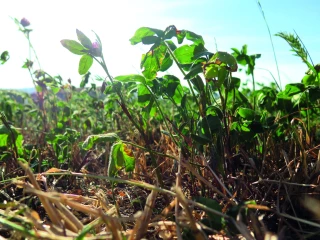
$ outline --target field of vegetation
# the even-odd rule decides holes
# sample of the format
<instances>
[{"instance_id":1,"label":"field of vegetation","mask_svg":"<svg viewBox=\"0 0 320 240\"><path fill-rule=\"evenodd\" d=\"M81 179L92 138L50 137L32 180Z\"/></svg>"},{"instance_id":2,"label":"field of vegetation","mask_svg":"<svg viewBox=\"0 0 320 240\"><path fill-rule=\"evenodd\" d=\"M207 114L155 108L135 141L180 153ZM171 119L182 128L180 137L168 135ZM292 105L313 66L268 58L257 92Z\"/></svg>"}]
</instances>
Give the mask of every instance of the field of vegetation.
<instances>
[{"instance_id":1,"label":"field of vegetation","mask_svg":"<svg viewBox=\"0 0 320 240\"><path fill-rule=\"evenodd\" d=\"M250 54L246 45L239 49L231 48L230 52L210 52L201 36L191 31L178 29L172 25L162 30L145 27L139 28L130 40L131 45L143 44L151 47L141 58L141 74L123 75L114 77L107 67L103 53L102 42L97 34L93 42L82 31L76 30L75 40L61 39L62 47L66 48L65 54L79 54L79 74L83 76L80 86L74 86L70 80L65 81L59 76L54 76L42 69L34 69L33 63L38 59L30 41L30 24L27 19L14 19L20 31L24 34L35 57L26 61L23 66L29 72L35 88L35 93L29 94L12 90L0 90L0 200L0 238L20 239L198 239L320 239L320 233L320 120L320 66L313 63L299 36L282 32L276 35L289 44L292 50L303 62L308 70L300 82L288 84L282 88L275 78L269 85L261 84L255 77L255 62L261 54ZM232 75L241 68L252 80L250 87ZM93 77L89 70L93 63L101 65L106 75ZM177 66L184 79L165 73L173 66ZM9 53L5 50L1 55L1 65L10 60Z\"/></svg>"}]
</instances>

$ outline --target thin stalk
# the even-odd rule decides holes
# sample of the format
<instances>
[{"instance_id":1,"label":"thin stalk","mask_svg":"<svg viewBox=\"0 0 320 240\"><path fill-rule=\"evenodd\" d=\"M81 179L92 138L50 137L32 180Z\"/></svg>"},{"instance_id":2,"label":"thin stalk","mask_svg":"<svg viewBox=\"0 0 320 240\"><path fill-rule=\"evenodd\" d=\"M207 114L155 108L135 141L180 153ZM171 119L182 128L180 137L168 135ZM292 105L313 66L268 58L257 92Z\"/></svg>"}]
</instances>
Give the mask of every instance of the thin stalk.
<instances>
[{"instance_id":1,"label":"thin stalk","mask_svg":"<svg viewBox=\"0 0 320 240\"><path fill-rule=\"evenodd\" d=\"M32 44L30 39L29 32L26 32L25 35L28 41L29 45L29 58L31 58L30 48L31 50L32 48L35 57L40 69L41 69L40 61L39 60L35 50Z\"/></svg>"},{"instance_id":2,"label":"thin stalk","mask_svg":"<svg viewBox=\"0 0 320 240\"><path fill-rule=\"evenodd\" d=\"M255 112L256 107L256 103L255 88L255 79L253 71L252 74L250 75L252 75L253 89L253 100L254 102L253 109Z\"/></svg>"},{"instance_id":3,"label":"thin stalk","mask_svg":"<svg viewBox=\"0 0 320 240\"><path fill-rule=\"evenodd\" d=\"M279 81L279 85L276 81L276 83L279 89L282 89L281 82L280 73L277 59L274 46L272 38L270 29L267 21L263 10L261 4L259 0L257 0L257 3L264 20L267 28L271 44L273 52L275 62L277 70L278 77Z\"/></svg>"}]
</instances>

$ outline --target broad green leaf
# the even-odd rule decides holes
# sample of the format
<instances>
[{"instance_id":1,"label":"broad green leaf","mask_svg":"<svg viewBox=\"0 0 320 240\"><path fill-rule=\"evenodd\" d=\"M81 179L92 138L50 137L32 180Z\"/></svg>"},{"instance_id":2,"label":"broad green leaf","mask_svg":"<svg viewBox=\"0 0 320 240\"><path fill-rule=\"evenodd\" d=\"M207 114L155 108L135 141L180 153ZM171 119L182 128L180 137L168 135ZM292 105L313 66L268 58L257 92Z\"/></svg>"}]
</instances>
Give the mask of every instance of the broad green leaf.
<instances>
[{"instance_id":1,"label":"broad green leaf","mask_svg":"<svg viewBox=\"0 0 320 240\"><path fill-rule=\"evenodd\" d=\"M220 65L222 63L226 64L231 72L236 72L238 68L237 62L235 58L230 54L226 52L222 52L220 51L213 55L212 58L208 61Z\"/></svg>"},{"instance_id":2,"label":"broad green leaf","mask_svg":"<svg viewBox=\"0 0 320 240\"><path fill-rule=\"evenodd\" d=\"M134 36L130 39L130 43L133 45L137 44L138 43L142 42L143 37L152 36L156 33L149 28L147 27L142 27L140 28L135 32Z\"/></svg>"},{"instance_id":3,"label":"broad green leaf","mask_svg":"<svg viewBox=\"0 0 320 240\"><path fill-rule=\"evenodd\" d=\"M122 144L122 148L121 149L122 151L125 164L125 168L126 172L132 172L134 170L135 164L135 160L132 150L128 148L126 144Z\"/></svg>"},{"instance_id":4,"label":"broad green leaf","mask_svg":"<svg viewBox=\"0 0 320 240\"><path fill-rule=\"evenodd\" d=\"M50 88L53 93L53 94L57 94L60 90L60 87L52 86L50 86Z\"/></svg>"},{"instance_id":5,"label":"broad green leaf","mask_svg":"<svg viewBox=\"0 0 320 240\"><path fill-rule=\"evenodd\" d=\"M222 68L218 65L214 64L212 64L208 65L205 69L205 74L204 74L206 79L208 79L217 78L218 76L219 69L220 69Z\"/></svg>"},{"instance_id":6,"label":"broad green leaf","mask_svg":"<svg viewBox=\"0 0 320 240\"><path fill-rule=\"evenodd\" d=\"M171 38L176 36L177 29L176 28L174 25L170 25L172 26L167 27L164 34L164 38L165 40L167 39L171 39Z\"/></svg>"},{"instance_id":7,"label":"broad green leaf","mask_svg":"<svg viewBox=\"0 0 320 240\"><path fill-rule=\"evenodd\" d=\"M239 50L236 48L232 48L230 49L234 51L233 56L235 56L235 57L241 54Z\"/></svg>"},{"instance_id":8,"label":"broad green leaf","mask_svg":"<svg viewBox=\"0 0 320 240\"><path fill-rule=\"evenodd\" d=\"M174 50L174 54L180 64L190 64L194 62L195 59L196 61L196 56L198 56L200 52L201 53L206 50L203 44L197 44L199 45L193 44L191 45L184 45Z\"/></svg>"},{"instance_id":9,"label":"broad green leaf","mask_svg":"<svg viewBox=\"0 0 320 240\"><path fill-rule=\"evenodd\" d=\"M230 91L230 89L235 89L233 88L239 89L241 82L240 78L232 77L230 83L225 85L228 85Z\"/></svg>"},{"instance_id":10,"label":"broad green leaf","mask_svg":"<svg viewBox=\"0 0 320 240\"><path fill-rule=\"evenodd\" d=\"M298 94L304 91L305 91L305 87L304 84L299 83L295 83L293 84L288 84L285 86L285 90L279 93L278 96L279 97L283 96L284 97L290 98L294 95Z\"/></svg>"},{"instance_id":11,"label":"broad green leaf","mask_svg":"<svg viewBox=\"0 0 320 240\"><path fill-rule=\"evenodd\" d=\"M195 77L195 76L203 71L202 64L200 63L196 63L198 64L194 64L191 68L189 72L188 72L184 78L185 79L191 79Z\"/></svg>"},{"instance_id":12,"label":"broad green leaf","mask_svg":"<svg viewBox=\"0 0 320 240\"><path fill-rule=\"evenodd\" d=\"M247 120L254 120L255 115L255 111L251 109L247 108L239 108L238 110L238 114L243 118Z\"/></svg>"},{"instance_id":13,"label":"broad green leaf","mask_svg":"<svg viewBox=\"0 0 320 240\"><path fill-rule=\"evenodd\" d=\"M92 65L93 63L93 58L89 55L83 55L80 60L79 62L79 66L78 71L80 75L86 74Z\"/></svg>"},{"instance_id":14,"label":"broad green leaf","mask_svg":"<svg viewBox=\"0 0 320 240\"><path fill-rule=\"evenodd\" d=\"M159 37L155 36L147 36L142 38L142 43L146 45L153 44L159 44L161 40Z\"/></svg>"},{"instance_id":15,"label":"broad green leaf","mask_svg":"<svg viewBox=\"0 0 320 240\"><path fill-rule=\"evenodd\" d=\"M242 54L247 55L247 45L246 44L242 46L242 51L241 49L242 53Z\"/></svg>"},{"instance_id":16,"label":"broad green leaf","mask_svg":"<svg viewBox=\"0 0 320 240\"><path fill-rule=\"evenodd\" d=\"M84 88L89 81L89 78L91 74L92 73L88 72L82 77L82 80L80 84L80 88Z\"/></svg>"},{"instance_id":17,"label":"broad green leaf","mask_svg":"<svg viewBox=\"0 0 320 240\"><path fill-rule=\"evenodd\" d=\"M120 141L112 145L110 152L108 170L108 176L111 177L115 177L118 171L122 167L124 162L122 152L121 154L121 150L122 142Z\"/></svg>"},{"instance_id":18,"label":"broad green leaf","mask_svg":"<svg viewBox=\"0 0 320 240\"><path fill-rule=\"evenodd\" d=\"M165 75L164 77L163 75L162 90L162 91L166 93L169 97L173 97L175 93L177 86L180 85L180 81L176 76L172 75Z\"/></svg>"},{"instance_id":19,"label":"broad green leaf","mask_svg":"<svg viewBox=\"0 0 320 240\"><path fill-rule=\"evenodd\" d=\"M88 150L92 148L95 144L101 143L114 142L118 140L119 138L117 134L115 133L107 133L105 134L91 135L87 137L87 139L83 142L82 147L83 149Z\"/></svg>"},{"instance_id":20,"label":"broad green leaf","mask_svg":"<svg viewBox=\"0 0 320 240\"><path fill-rule=\"evenodd\" d=\"M204 45L205 44L203 39L201 35L196 34L193 32L189 31L185 31L186 33L185 38L186 36L186 39L191 41L195 43L196 45L200 44Z\"/></svg>"},{"instance_id":21,"label":"broad green leaf","mask_svg":"<svg viewBox=\"0 0 320 240\"><path fill-rule=\"evenodd\" d=\"M0 147L7 147L7 144L8 134L0 134Z\"/></svg>"},{"instance_id":22,"label":"broad green leaf","mask_svg":"<svg viewBox=\"0 0 320 240\"><path fill-rule=\"evenodd\" d=\"M136 74L133 74L129 75L123 75L115 77L114 79L119 81L122 82L126 83L129 82L134 82L145 83L146 81L144 77L140 75Z\"/></svg>"},{"instance_id":23,"label":"broad green leaf","mask_svg":"<svg viewBox=\"0 0 320 240\"><path fill-rule=\"evenodd\" d=\"M162 92L163 92L169 97L173 99L176 104L180 104L183 96L183 90L179 79L173 75L165 75L166 76L163 76L162 88L161 86Z\"/></svg>"},{"instance_id":24,"label":"broad green leaf","mask_svg":"<svg viewBox=\"0 0 320 240\"><path fill-rule=\"evenodd\" d=\"M146 86L142 84L139 84L138 87L138 103L141 107L145 107L149 104L151 99L152 99L152 96L150 92Z\"/></svg>"},{"instance_id":25,"label":"broad green leaf","mask_svg":"<svg viewBox=\"0 0 320 240\"><path fill-rule=\"evenodd\" d=\"M204 84L202 78L198 75L195 76L195 77L191 79L191 81L193 85L193 86L199 93L204 91Z\"/></svg>"},{"instance_id":26,"label":"broad green leaf","mask_svg":"<svg viewBox=\"0 0 320 240\"><path fill-rule=\"evenodd\" d=\"M193 62L194 58L193 58L196 45L185 45L178 48L174 51L174 54L177 59L179 63L184 64L189 64Z\"/></svg>"},{"instance_id":27,"label":"broad green leaf","mask_svg":"<svg viewBox=\"0 0 320 240\"><path fill-rule=\"evenodd\" d=\"M0 125L0 147L10 147L10 148L12 147L7 145L11 143L12 143L11 136L11 131L4 125ZM13 133L15 138L15 142L18 152L19 155L23 154L23 150L22 146L23 142L23 135L14 128L16 127L11 127L11 129Z\"/></svg>"},{"instance_id":28,"label":"broad green leaf","mask_svg":"<svg viewBox=\"0 0 320 240\"><path fill-rule=\"evenodd\" d=\"M143 55L142 58L140 66L143 70L143 75L148 79L153 80L156 76L158 71L164 71L168 69L172 64L172 61L168 52L167 46L163 43L159 44L161 45L154 46L157 44L154 45L148 53Z\"/></svg>"},{"instance_id":29,"label":"broad green leaf","mask_svg":"<svg viewBox=\"0 0 320 240\"><path fill-rule=\"evenodd\" d=\"M76 31L78 39L85 48L90 49L92 48L92 43L90 39L82 32L80 30L76 29Z\"/></svg>"},{"instance_id":30,"label":"broad green leaf","mask_svg":"<svg viewBox=\"0 0 320 240\"><path fill-rule=\"evenodd\" d=\"M163 72L168 70L172 65L173 64L173 60L169 54L166 56L165 57L162 62L159 70Z\"/></svg>"},{"instance_id":31,"label":"broad green leaf","mask_svg":"<svg viewBox=\"0 0 320 240\"><path fill-rule=\"evenodd\" d=\"M143 63L140 67L144 69L143 70L142 72L145 78L151 80L155 78L160 67L157 58L150 52L146 53L148 54L142 56L142 59Z\"/></svg>"},{"instance_id":32,"label":"broad green leaf","mask_svg":"<svg viewBox=\"0 0 320 240\"><path fill-rule=\"evenodd\" d=\"M109 162L108 171L108 176L112 177L116 176L118 170L119 170L124 167L127 172L135 170L134 169L135 163L135 159L133 154L131 150L127 147L127 145L120 141L112 145L110 152Z\"/></svg>"},{"instance_id":33,"label":"broad green leaf","mask_svg":"<svg viewBox=\"0 0 320 240\"><path fill-rule=\"evenodd\" d=\"M318 75L310 74L311 75L307 74L303 77L302 82L306 87L312 85L317 85L319 84L320 76L320 72L318 73L316 74Z\"/></svg>"},{"instance_id":34,"label":"broad green leaf","mask_svg":"<svg viewBox=\"0 0 320 240\"><path fill-rule=\"evenodd\" d=\"M205 130L204 134L209 138L213 137L209 134L216 133L221 129L221 121L219 117L218 116L208 115L209 116L205 116L201 121L201 125L204 130Z\"/></svg>"},{"instance_id":35,"label":"broad green leaf","mask_svg":"<svg viewBox=\"0 0 320 240\"><path fill-rule=\"evenodd\" d=\"M202 36L196 34L190 31L186 30L182 30L180 31L176 31L176 36L179 44L181 44L183 42L184 38L193 42L194 42L195 45L201 44L204 45L204 42Z\"/></svg>"},{"instance_id":36,"label":"broad green leaf","mask_svg":"<svg viewBox=\"0 0 320 240\"><path fill-rule=\"evenodd\" d=\"M66 48L71 52L78 55L82 55L86 54L87 51L88 53L88 49L87 49L79 43L77 41L73 40L69 40L65 39L60 41L62 45Z\"/></svg>"}]
</instances>

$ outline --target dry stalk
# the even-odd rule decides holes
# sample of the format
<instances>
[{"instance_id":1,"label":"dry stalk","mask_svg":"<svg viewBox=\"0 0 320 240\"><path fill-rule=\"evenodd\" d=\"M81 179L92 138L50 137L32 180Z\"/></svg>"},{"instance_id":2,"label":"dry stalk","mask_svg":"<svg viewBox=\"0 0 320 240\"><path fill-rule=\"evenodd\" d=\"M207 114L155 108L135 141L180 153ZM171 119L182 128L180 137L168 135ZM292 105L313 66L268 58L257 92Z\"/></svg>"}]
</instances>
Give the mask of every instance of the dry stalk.
<instances>
[{"instance_id":1,"label":"dry stalk","mask_svg":"<svg viewBox=\"0 0 320 240\"><path fill-rule=\"evenodd\" d=\"M38 196L43 206L52 222L56 225L62 227L61 220L56 212L56 210L54 207L45 196ZM41 191L41 189L30 168L26 165L19 161L19 164L25 172L26 174L29 178L33 186L36 190Z\"/></svg>"},{"instance_id":2,"label":"dry stalk","mask_svg":"<svg viewBox=\"0 0 320 240\"><path fill-rule=\"evenodd\" d=\"M145 235L148 228L148 225L150 221L152 213L155 203L156 198L158 194L156 191L152 190L148 197L147 197L145 206L144 210L139 218L138 220L137 218L136 224L133 229L131 234L129 240L133 240L135 239L139 240L140 239Z\"/></svg>"},{"instance_id":3,"label":"dry stalk","mask_svg":"<svg viewBox=\"0 0 320 240\"><path fill-rule=\"evenodd\" d=\"M206 235L199 226L199 229L197 225L197 224L194 217L193 217L192 213L188 204L188 202L183 193L179 187L174 187L174 189L172 189L176 192L177 200L178 201L179 201L183 207L186 213L187 219L188 217L189 225L191 230L194 235L194 239L199 240L203 240L207 239Z\"/></svg>"}]
</instances>

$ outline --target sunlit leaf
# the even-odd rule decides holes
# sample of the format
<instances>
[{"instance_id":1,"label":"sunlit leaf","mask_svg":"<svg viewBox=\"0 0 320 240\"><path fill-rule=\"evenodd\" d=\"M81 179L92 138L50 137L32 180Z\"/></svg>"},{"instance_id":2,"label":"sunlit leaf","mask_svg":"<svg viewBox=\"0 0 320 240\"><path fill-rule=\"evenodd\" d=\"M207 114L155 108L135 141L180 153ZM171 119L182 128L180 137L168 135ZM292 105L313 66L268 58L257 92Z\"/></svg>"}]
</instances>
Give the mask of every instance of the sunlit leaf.
<instances>
[{"instance_id":1,"label":"sunlit leaf","mask_svg":"<svg viewBox=\"0 0 320 240\"><path fill-rule=\"evenodd\" d=\"M193 62L194 58L193 58L196 45L185 45L178 48L174 51L174 54L177 59L179 63L184 64L188 64Z\"/></svg>"},{"instance_id":2,"label":"sunlit leaf","mask_svg":"<svg viewBox=\"0 0 320 240\"><path fill-rule=\"evenodd\" d=\"M90 49L92 47L92 43L90 39L82 32L80 30L76 29L76 31L78 39L84 47Z\"/></svg>"},{"instance_id":3,"label":"sunlit leaf","mask_svg":"<svg viewBox=\"0 0 320 240\"><path fill-rule=\"evenodd\" d=\"M247 108L239 108L238 110L238 114L243 118L247 120L253 120L255 116L255 111L251 109Z\"/></svg>"},{"instance_id":4,"label":"sunlit leaf","mask_svg":"<svg viewBox=\"0 0 320 240\"><path fill-rule=\"evenodd\" d=\"M93 63L93 58L89 55L83 55L80 60L79 62L79 66L78 71L80 75L86 74L92 65Z\"/></svg>"},{"instance_id":5,"label":"sunlit leaf","mask_svg":"<svg viewBox=\"0 0 320 240\"><path fill-rule=\"evenodd\" d=\"M73 40L69 40L65 39L60 41L62 45L66 48L71 52L78 55L82 55L87 54L85 53L89 50L87 49L79 43L77 41Z\"/></svg>"},{"instance_id":6,"label":"sunlit leaf","mask_svg":"<svg viewBox=\"0 0 320 240\"><path fill-rule=\"evenodd\" d=\"M149 104L152 97L151 93L150 92L146 86L142 84L139 84L138 87L138 102L141 107L145 107Z\"/></svg>"},{"instance_id":7,"label":"sunlit leaf","mask_svg":"<svg viewBox=\"0 0 320 240\"><path fill-rule=\"evenodd\" d=\"M142 43L146 45L153 44L157 44L155 43L159 44L161 40L159 37L155 36L147 36L142 38Z\"/></svg>"},{"instance_id":8,"label":"sunlit leaf","mask_svg":"<svg viewBox=\"0 0 320 240\"><path fill-rule=\"evenodd\" d=\"M124 167L127 172L133 171L134 169L135 164L135 160L134 156L132 152L127 146L127 145L120 141L112 145L110 152L109 162L108 171L108 176L112 177L116 176L118 171L122 168Z\"/></svg>"},{"instance_id":9,"label":"sunlit leaf","mask_svg":"<svg viewBox=\"0 0 320 240\"><path fill-rule=\"evenodd\" d=\"M85 141L83 142L82 147L83 149L88 150L92 148L95 144L111 142L114 142L118 140L119 138L117 134L115 133L107 133L105 134L91 135L87 137Z\"/></svg>"},{"instance_id":10,"label":"sunlit leaf","mask_svg":"<svg viewBox=\"0 0 320 240\"><path fill-rule=\"evenodd\" d=\"M119 81L122 82L126 83L129 82L134 82L145 83L146 80L145 79L143 76L136 74L133 74L129 75L123 75L115 77L114 79Z\"/></svg>"},{"instance_id":11,"label":"sunlit leaf","mask_svg":"<svg viewBox=\"0 0 320 240\"><path fill-rule=\"evenodd\" d=\"M134 36L130 39L130 43L133 45L137 44L138 43L142 42L142 39L148 36L152 36L156 33L153 30L147 27L142 27L140 28L135 32Z\"/></svg>"},{"instance_id":12,"label":"sunlit leaf","mask_svg":"<svg viewBox=\"0 0 320 240\"><path fill-rule=\"evenodd\" d=\"M157 73L159 69L160 68L159 63L156 57L150 52L145 55L142 56L142 59L143 63L141 67L143 68L143 70L142 72L145 78L148 79L152 80L153 79L157 76Z\"/></svg>"}]
</instances>

